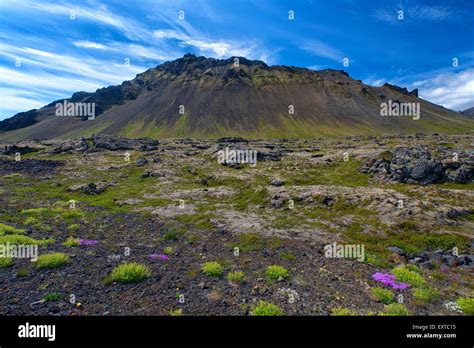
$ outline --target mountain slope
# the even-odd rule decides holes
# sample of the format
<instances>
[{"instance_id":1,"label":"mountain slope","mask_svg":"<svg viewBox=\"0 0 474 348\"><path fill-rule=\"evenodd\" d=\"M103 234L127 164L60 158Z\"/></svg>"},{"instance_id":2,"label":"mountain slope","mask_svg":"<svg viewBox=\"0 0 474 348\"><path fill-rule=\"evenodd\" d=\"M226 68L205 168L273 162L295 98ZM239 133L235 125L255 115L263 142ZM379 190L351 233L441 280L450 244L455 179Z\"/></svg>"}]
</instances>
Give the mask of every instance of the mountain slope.
<instances>
[{"instance_id":1,"label":"mountain slope","mask_svg":"<svg viewBox=\"0 0 474 348\"><path fill-rule=\"evenodd\" d=\"M468 116L473 117L474 117L474 107L470 107L472 108L469 108L465 110L464 109L461 113Z\"/></svg>"},{"instance_id":2,"label":"mountain slope","mask_svg":"<svg viewBox=\"0 0 474 348\"><path fill-rule=\"evenodd\" d=\"M74 117L55 117L55 102L39 109L16 115L11 119L0 122L1 138L8 140L55 138L72 138L99 133L117 134L132 137L191 137L204 138L235 135L251 137L311 137L323 135L337 135L430 132L466 132L474 129L474 121L466 116L418 98L416 90L411 92L396 86L387 84L381 87L371 87L349 77L345 72L333 70L312 71L307 69L284 66L268 66L262 62L239 58L239 65L235 65L235 58L219 60L186 54L183 58L161 64L120 85L100 89L93 93L78 92L73 95L69 102L96 102L96 120L84 120ZM420 102L421 120L414 120L410 117L380 117L380 103L390 101L397 102ZM295 109L293 114L289 113L291 106Z\"/></svg>"}]
</instances>

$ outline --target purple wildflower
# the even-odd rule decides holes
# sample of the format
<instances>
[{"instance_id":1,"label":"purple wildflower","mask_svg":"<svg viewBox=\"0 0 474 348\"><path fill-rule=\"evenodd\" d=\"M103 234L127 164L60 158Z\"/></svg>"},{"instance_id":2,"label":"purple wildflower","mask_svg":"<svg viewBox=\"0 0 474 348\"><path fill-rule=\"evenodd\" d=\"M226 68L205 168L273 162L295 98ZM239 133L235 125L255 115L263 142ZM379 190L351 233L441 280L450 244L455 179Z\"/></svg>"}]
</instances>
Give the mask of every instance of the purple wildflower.
<instances>
[{"instance_id":1,"label":"purple wildflower","mask_svg":"<svg viewBox=\"0 0 474 348\"><path fill-rule=\"evenodd\" d=\"M99 241L95 240L81 239L79 241L79 245L84 245L88 246L91 245L95 245L99 244Z\"/></svg>"},{"instance_id":2,"label":"purple wildflower","mask_svg":"<svg viewBox=\"0 0 474 348\"><path fill-rule=\"evenodd\" d=\"M394 283L392 286L395 290L399 290L401 291L406 289L410 287L411 287L411 285L407 283L399 282L398 283Z\"/></svg>"},{"instance_id":3,"label":"purple wildflower","mask_svg":"<svg viewBox=\"0 0 474 348\"><path fill-rule=\"evenodd\" d=\"M167 255L161 254L150 254L149 257L153 259L158 259L162 261L166 261L170 259L169 258Z\"/></svg>"},{"instance_id":4,"label":"purple wildflower","mask_svg":"<svg viewBox=\"0 0 474 348\"><path fill-rule=\"evenodd\" d=\"M399 282L396 281L396 276L392 274L376 272L373 276L372 276L374 280L383 284L384 285L389 286L396 290L404 290L410 287L411 287L411 285L407 283Z\"/></svg>"}]
</instances>

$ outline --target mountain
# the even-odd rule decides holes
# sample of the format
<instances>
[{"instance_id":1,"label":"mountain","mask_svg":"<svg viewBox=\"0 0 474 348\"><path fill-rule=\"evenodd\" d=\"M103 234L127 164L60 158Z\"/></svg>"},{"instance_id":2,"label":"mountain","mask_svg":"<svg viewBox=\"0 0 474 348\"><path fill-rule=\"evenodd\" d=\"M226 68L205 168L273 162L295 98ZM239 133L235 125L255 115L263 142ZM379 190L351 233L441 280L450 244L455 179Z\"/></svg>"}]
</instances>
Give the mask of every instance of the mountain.
<instances>
[{"instance_id":1,"label":"mountain","mask_svg":"<svg viewBox=\"0 0 474 348\"><path fill-rule=\"evenodd\" d=\"M474 117L474 107L470 107L472 108L469 108L465 110L464 109L461 113L468 116L473 117Z\"/></svg>"},{"instance_id":2,"label":"mountain","mask_svg":"<svg viewBox=\"0 0 474 348\"><path fill-rule=\"evenodd\" d=\"M85 118L55 116L56 105L64 100L55 101L40 109L21 113L0 122L0 138L7 140L62 138L74 138L101 133L121 135L132 137L184 137L207 138L226 136L243 136L257 138L311 137L329 135L342 135L427 132L466 132L474 129L474 120L462 114L418 98L418 92L388 84L378 87L372 87L350 77L346 72L332 69L317 71L289 66L268 66L263 62L237 57L221 60L187 54L181 58L158 65L119 85L100 89L93 93L78 92L66 101L77 103L96 103L96 117L93 121ZM420 120L415 120L411 117L381 117L381 103L420 103Z\"/></svg>"}]
</instances>

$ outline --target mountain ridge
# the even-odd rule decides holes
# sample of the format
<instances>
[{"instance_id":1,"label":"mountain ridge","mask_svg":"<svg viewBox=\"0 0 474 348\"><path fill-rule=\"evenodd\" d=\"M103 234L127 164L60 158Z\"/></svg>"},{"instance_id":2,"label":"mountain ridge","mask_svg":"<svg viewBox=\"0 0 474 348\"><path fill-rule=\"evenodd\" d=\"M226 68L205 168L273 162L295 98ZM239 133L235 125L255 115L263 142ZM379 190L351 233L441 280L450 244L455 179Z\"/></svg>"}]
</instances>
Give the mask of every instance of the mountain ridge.
<instances>
[{"instance_id":1,"label":"mountain ridge","mask_svg":"<svg viewBox=\"0 0 474 348\"><path fill-rule=\"evenodd\" d=\"M17 114L10 118L0 122L1 137L10 140L44 139L88 136L95 133L102 133L136 137L188 137L209 138L225 136L265 137L269 138L296 137L307 138L324 135L347 135L393 133L438 132L466 132L474 129L473 118L418 98L418 90L409 91L405 88L389 84L378 87L366 85L359 80L352 79L346 71L330 69L316 71L305 68L277 65L269 66L261 61L237 57L217 59L187 54L181 58L160 64L119 85L101 88L93 92L76 92L70 98L57 100L41 108ZM91 122L76 117L55 117L55 105L65 100L74 103L95 103L97 118ZM417 121L404 117L380 117L380 104L390 100L399 103L421 103L421 118Z\"/></svg>"}]
</instances>

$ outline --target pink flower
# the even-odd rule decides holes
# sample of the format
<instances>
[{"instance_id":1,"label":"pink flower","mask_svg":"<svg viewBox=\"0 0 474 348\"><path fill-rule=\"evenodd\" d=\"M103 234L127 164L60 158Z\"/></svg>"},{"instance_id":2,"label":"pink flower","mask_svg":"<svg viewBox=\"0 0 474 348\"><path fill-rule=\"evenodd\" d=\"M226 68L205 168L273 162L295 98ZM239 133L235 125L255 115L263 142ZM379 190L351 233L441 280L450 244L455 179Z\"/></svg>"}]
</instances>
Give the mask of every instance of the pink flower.
<instances>
[{"instance_id":1,"label":"pink flower","mask_svg":"<svg viewBox=\"0 0 474 348\"><path fill-rule=\"evenodd\" d=\"M169 258L167 255L161 254L151 254L148 256L152 259L158 259L162 261L166 261L170 259Z\"/></svg>"},{"instance_id":2,"label":"pink flower","mask_svg":"<svg viewBox=\"0 0 474 348\"><path fill-rule=\"evenodd\" d=\"M79 245L95 245L99 244L99 241L95 240L81 239L79 241Z\"/></svg>"},{"instance_id":3,"label":"pink flower","mask_svg":"<svg viewBox=\"0 0 474 348\"><path fill-rule=\"evenodd\" d=\"M376 272L376 273L372 275L373 279L378 282L382 283L384 285L389 286L396 290L404 290L410 287L411 287L411 285L407 283L399 282L396 281L396 276L392 274Z\"/></svg>"}]
</instances>

